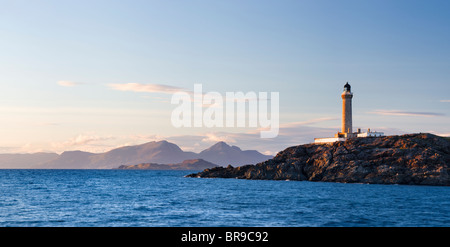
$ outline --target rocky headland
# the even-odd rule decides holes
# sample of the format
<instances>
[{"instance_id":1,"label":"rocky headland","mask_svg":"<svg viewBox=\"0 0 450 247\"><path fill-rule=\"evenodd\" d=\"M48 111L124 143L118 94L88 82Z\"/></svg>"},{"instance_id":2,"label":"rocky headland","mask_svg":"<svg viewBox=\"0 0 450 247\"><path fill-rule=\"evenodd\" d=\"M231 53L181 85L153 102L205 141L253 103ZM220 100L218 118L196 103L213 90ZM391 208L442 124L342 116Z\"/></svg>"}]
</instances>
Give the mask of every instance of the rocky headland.
<instances>
[{"instance_id":1,"label":"rocky headland","mask_svg":"<svg viewBox=\"0 0 450 247\"><path fill-rule=\"evenodd\" d=\"M421 133L396 136L352 138L345 141L326 144L308 144L290 147L280 152L273 158L255 165L248 165L237 167L230 166L210 168L198 173L187 175L187 177L218 178L256 179L265 180L290 180L336 182L349 183L392 184L425 185L431 185L450 186L450 138Z\"/></svg>"}]
</instances>

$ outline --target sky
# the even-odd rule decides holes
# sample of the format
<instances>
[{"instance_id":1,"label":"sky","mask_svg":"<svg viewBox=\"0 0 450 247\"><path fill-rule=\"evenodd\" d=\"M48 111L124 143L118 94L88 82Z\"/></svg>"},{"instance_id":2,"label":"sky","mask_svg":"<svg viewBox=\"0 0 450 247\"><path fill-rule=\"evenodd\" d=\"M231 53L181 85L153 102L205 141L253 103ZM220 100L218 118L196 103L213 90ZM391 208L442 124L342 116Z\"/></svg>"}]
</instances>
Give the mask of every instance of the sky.
<instances>
[{"instance_id":1,"label":"sky","mask_svg":"<svg viewBox=\"0 0 450 247\"><path fill-rule=\"evenodd\" d=\"M199 152L219 141L268 154L275 154L287 147L312 142L314 138L334 136L341 124L341 93L347 80L353 87L353 127L381 131L388 135L424 132L450 137L450 1L381 0L329 1L324 0L268 1L259 0L151 1L80 0L76 1L20 0L0 0L0 153L62 152L68 150L103 152L125 145L134 145L152 141L167 140L178 144L183 150ZM176 90L192 92L195 84L201 84L204 92L217 92L224 95L228 92L279 92L279 129L278 137L261 139L257 128L207 127L173 127L170 116L176 107L170 100Z\"/></svg>"}]
</instances>

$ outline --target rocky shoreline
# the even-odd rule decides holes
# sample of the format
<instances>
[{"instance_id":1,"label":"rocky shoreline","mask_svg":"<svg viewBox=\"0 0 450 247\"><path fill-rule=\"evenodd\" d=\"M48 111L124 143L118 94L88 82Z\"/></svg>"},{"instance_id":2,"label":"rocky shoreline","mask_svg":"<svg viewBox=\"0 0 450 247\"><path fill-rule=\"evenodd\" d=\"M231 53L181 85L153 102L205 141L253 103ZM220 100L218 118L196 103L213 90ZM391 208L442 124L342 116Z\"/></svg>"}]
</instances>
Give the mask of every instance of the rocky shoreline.
<instances>
[{"instance_id":1,"label":"rocky shoreline","mask_svg":"<svg viewBox=\"0 0 450 247\"><path fill-rule=\"evenodd\" d=\"M280 152L273 158L255 165L248 165L237 167L230 166L210 168L198 173L186 175L188 177L253 179L268 180L288 180L354 183L387 184L428 185L450 186L450 138L442 137L425 133L396 136L352 138L345 141L328 144L308 144L290 147Z\"/></svg>"}]
</instances>

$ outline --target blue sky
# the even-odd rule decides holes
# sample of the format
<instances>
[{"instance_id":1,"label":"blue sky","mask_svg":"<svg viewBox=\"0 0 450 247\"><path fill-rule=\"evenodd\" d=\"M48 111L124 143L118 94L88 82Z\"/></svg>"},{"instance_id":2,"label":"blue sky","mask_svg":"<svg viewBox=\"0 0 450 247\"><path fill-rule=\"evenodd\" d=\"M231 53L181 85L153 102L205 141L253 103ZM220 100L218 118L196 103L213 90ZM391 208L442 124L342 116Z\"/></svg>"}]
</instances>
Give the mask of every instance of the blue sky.
<instances>
[{"instance_id":1,"label":"blue sky","mask_svg":"<svg viewBox=\"0 0 450 247\"><path fill-rule=\"evenodd\" d=\"M22 152L80 150L99 152L123 145L130 145L165 139L175 142L187 150L198 151L222 140L245 149L253 149L272 154L288 146L310 142L315 138L333 135L340 127L341 100L340 96L344 83L349 81L355 96L353 100L354 127L369 128L391 134L422 132L450 135L450 1L316 1L35 1L0 1L0 109L1 129L0 152ZM145 92L115 90L111 85L128 83L182 88L192 91L195 83L202 83L204 91L231 92L280 92L280 135L273 139L260 139L253 128L174 128L170 123L170 115L175 106L169 103L171 95L162 91Z\"/></svg>"}]
</instances>

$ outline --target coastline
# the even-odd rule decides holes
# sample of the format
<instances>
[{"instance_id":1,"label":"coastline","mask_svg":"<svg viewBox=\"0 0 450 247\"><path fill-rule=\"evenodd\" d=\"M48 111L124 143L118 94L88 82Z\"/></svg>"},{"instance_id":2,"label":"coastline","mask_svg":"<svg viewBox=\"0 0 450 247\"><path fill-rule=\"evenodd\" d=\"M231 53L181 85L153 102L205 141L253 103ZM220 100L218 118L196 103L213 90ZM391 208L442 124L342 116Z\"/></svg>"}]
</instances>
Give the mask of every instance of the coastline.
<instances>
[{"instance_id":1,"label":"coastline","mask_svg":"<svg viewBox=\"0 0 450 247\"><path fill-rule=\"evenodd\" d=\"M187 175L187 177L255 179L264 180L283 180L316 181L350 183L389 184L426 185L450 186L450 139L426 133L396 136L373 137L363 138L350 138L346 141L327 144L308 144L290 147L280 152L272 159L254 165L218 167Z\"/></svg>"}]
</instances>

